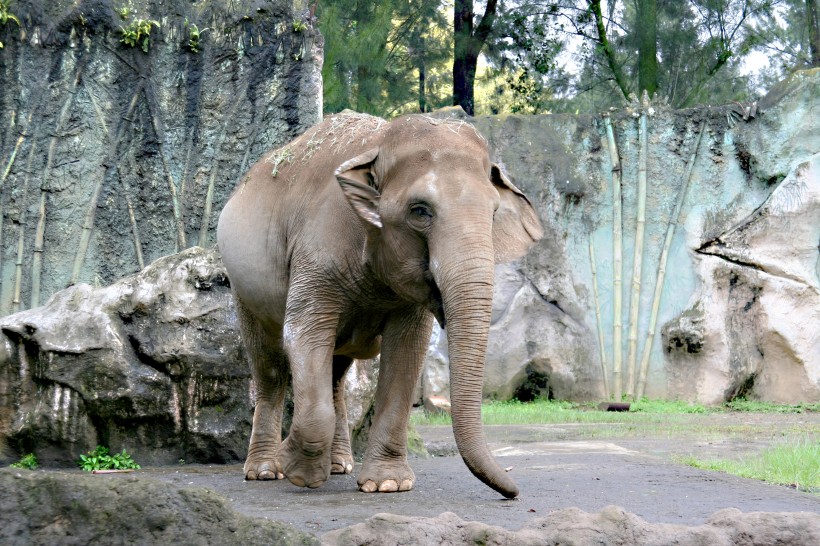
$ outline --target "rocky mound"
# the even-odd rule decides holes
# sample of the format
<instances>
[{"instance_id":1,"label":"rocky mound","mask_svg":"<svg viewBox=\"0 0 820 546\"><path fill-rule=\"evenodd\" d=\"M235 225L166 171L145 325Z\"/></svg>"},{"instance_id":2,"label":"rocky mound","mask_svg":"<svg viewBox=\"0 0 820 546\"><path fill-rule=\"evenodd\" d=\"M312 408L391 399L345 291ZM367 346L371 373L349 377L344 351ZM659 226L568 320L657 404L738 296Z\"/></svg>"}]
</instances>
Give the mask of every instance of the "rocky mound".
<instances>
[{"instance_id":1,"label":"rocky mound","mask_svg":"<svg viewBox=\"0 0 820 546\"><path fill-rule=\"evenodd\" d=\"M195 545L218 544L222 545L275 544L319 544L319 540L312 535L289 529L282 524L240 515L232 510L225 499L213 492L199 488L180 488L155 480L133 476L114 476L86 475L57 472L36 472L1 469L0 474L0 488L4 493L0 498L0 543L9 546L111 544L178 544Z\"/></svg>"},{"instance_id":2,"label":"rocky mound","mask_svg":"<svg viewBox=\"0 0 820 546\"><path fill-rule=\"evenodd\" d=\"M820 518L815 514L804 512L789 513L741 512L735 509L727 509L716 512L705 524L694 527L670 524L651 524L617 506L608 506L598 513L588 513L575 508L556 511L544 518L538 518L517 532L477 522L468 522L449 512L433 518L409 517L390 514L378 514L363 523L328 533L323 536L323 544L338 546L368 545L372 546L401 544L407 546L489 544L515 544L520 546L553 544L580 545L665 545L674 544L683 546L790 545L812 545L820 543Z\"/></svg>"}]
</instances>

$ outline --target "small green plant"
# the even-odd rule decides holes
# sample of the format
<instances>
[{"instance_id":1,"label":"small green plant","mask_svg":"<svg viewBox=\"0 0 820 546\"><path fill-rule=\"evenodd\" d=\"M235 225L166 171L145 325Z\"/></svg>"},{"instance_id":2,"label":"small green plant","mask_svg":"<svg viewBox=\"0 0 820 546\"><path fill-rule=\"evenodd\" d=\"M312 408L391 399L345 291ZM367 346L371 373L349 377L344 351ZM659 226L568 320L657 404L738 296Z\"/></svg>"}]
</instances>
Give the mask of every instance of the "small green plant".
<instances>
[{"instance_id":1,"label":"small green plant","mask_svg":"<svg viewBox=\"0 0 820 546\"><path fill-rule=\"evenodd\" d=\"M10 0L0 0L0 27L5 26L10 21L14 22L19 28L20 25L20 20L15 14L10 11ZM0 41L0 49L4 48L2 41Z\"/></svg>"},{"instance_id":2,"label":"small green plant","mask_svg":"<svg viewBox=\"0 0 820 546\"><path fill-rule=\"evenodd\" d=\"M188 33L188 39L185 45L187 50L193 53L197 53L200 51L201 39L201 35L210 29L206 28L199 31L197 24L189 23L186 18L184 25Z\"/></svg>"},{"instance_id":3,"label":"small green plant","mask_svg":"<svg viewBox=\"0 0 820 546\"><path fill-rule=\"evenodd\" d=\"M103 446L98 445L94 450L85 455L81 455L78 464L82 470L90 472L96 470L119 470L138 469L141 467L127 453L124 448L121 453L110 455L109 449Z\"/></svg>"},{"instance_id":4,"label":"small green plant","mask_svg":"<svg viewBox=\"0 0 820 546\"><path fill-rule=\"evenodd\" d=\"M128 19L131 12L131 11L130 7L124 6L119 8L115 8L116 13L120 16L120 18L124 21Z\"/></svg>"},{"instance_id":5,"label":"small green plant","mask_svg":"<svg viewBox=\"0 0 820 546\"><path fill-rule=\"evenodd\" d=\"M304 31L308 28L308 25L304 22L299 20L295 20L292 24L292 28L294 33L300 33Z\"/></svg>"},{"instance_id":6,"label":"small green plant","mask_svg":"<svg viewBox=\"0 0 820 546\"><path fill-rule=\"evenodd\" d=\"M19 462L9 465L13 468L23 469L34 470L38 467L38 462L35 455L31 453L24 455Z\"/></svg>"},{"instance_id":7,"label":"small green plant","mask_svg":"<svg viewBox=\"0 0 820 546\"><path fill-rule=\"evenodd\" d=\"M135 19L129 23L127 27L121 27L121 37L120 41L127 46L132 47L140 46L143 52L147 53L149 48L149 38L152 26L160 27L159 23L155 20Z\"/></svg>"}]
</instances>

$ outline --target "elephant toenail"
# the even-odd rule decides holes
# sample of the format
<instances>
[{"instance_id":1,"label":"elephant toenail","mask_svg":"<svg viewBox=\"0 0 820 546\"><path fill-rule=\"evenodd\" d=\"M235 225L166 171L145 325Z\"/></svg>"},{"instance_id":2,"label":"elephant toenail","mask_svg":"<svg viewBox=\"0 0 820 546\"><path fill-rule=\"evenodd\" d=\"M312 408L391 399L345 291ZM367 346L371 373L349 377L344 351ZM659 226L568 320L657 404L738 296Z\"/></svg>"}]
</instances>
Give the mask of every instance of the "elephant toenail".
<instances>
[{"instance_id":1,"label":"elephant toenail","mask_svg":"<svg viewBox=\"0 0 820 546\"><path fill-rule=\"evenodd\" d=\"M303 479L295 477L290 477L289 480L295 485L301 487L305 487L305 483Z\"/></svg>"},{"instance_id":2,"label":"elephant toenail","mask_svg":"<svg viewBox=\"0 0 820 546\"><path fill-rule=\"evenodd\" d=\"M276 475L276 478L280 480L284 479L284 474L280 472L279 471Z\"/></svg>"},{"instance_id":3,"label":"elephant toenail","mask_svg":"<svg viewBox=\"0 0 820 546\"><path fill-rule=\"evenodd\" d=\"M359 487L362 492L369 493L375 492L377 488L376 483L371 480L367 480L367 481Z\"/></svg>"},{"instance_id":4,"label":"elephant toenail","mask_svg":"<svg viewBox=\"0 0 820 546\"><path fill-rule=\"evenodd\" d=\"M379 492L396 492L398 489L398 483L394 480L385 480L379 487Z\"/></svg>"},{"instance_id":5,"label":"elephant toenail","mask_svg":"<svg viewBox=\"0 0 820 546\"><path fill-rule=\"evenodd\" d=\"M401 485L399 489L401 491L408 491L412 489L413 487L413 481L409 479L406 479L402 480Z\"/></svg>"},{"instance_id":6,"label":"elephant toenail","mask_svg":"<svg viewBox=\"0 0 820 546\"><path fill-rule=\"evenodd\" d=\"M353 467L353 465L351 464L347 464L345 468L346 469L346 473L352 473Z\"/></svg>"}]
</instances>

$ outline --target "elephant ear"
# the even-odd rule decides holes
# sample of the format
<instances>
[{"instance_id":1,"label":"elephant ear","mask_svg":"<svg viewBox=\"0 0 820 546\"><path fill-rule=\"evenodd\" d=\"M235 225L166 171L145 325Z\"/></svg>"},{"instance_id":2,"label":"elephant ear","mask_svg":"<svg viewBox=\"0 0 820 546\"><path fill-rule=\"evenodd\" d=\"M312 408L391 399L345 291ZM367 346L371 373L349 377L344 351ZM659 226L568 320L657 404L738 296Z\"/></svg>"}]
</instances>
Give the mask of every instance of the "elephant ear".
<instances>
[{"instance_id":1,"label":"elephant ear","mask_svg":"<svg viewBox=\"0 0 820 546\"><path fill-rule=\"evenodd\" d=\"M495 214L493 224L493 240L496 263L502 263L514 260L524 255L531 246L543 236L543 231L536 212L527 198L502 172L498 165L493 164L491 168L491 180L500 195L500 204Z\"/></svg>"},{"instance_id":2,"label":"elephant ear","mask_svg":"<svg viewBox=\"0 0 820 546\"><path fill-rule=\"evenodd\" d=\"M346 198L354 210L365 223L378 228L383 227L379 212L379 204L380 194L376 188L372 168L378 155L378 148L373 148L345 162L336 169L335 176Z\"/></svg>"}]
</instances>

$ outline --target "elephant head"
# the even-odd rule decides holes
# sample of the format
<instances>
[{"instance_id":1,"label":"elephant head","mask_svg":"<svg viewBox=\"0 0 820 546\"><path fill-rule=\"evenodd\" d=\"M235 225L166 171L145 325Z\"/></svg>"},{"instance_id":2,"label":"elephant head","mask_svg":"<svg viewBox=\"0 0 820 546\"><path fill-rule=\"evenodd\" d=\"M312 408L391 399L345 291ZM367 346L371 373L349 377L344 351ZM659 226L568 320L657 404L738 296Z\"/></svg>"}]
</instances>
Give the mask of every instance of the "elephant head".
<instances>
[{"instance_id":1,"label":"elephant head","mask_svg":"<svg viewBox=\"0 0 820 546\"><path fill-rule=\"evenodd\" d=\"M485 483L510 499L518 494L517 486L499 467L486 446L481 423L483 371L492 306L494 264L519 258L543 233L532 204L489 159L487 143L470 124L413 116L393 121L378 146L341 164L335 175L348 200L368 230L367 258L376 275L402 298L425 306L447 330L449 343L453 429L459 451L470 471Z\"/></svg>"}]
</instances>

